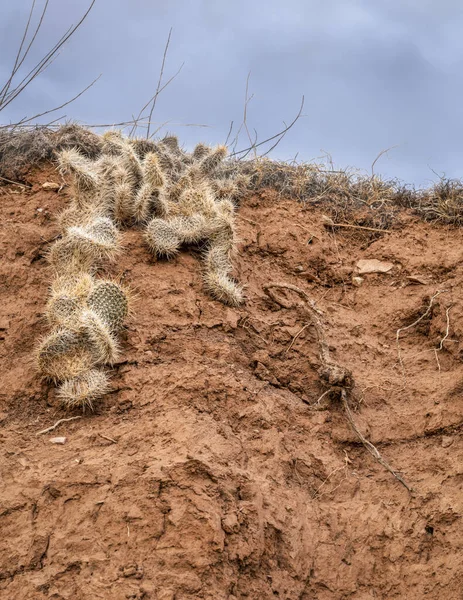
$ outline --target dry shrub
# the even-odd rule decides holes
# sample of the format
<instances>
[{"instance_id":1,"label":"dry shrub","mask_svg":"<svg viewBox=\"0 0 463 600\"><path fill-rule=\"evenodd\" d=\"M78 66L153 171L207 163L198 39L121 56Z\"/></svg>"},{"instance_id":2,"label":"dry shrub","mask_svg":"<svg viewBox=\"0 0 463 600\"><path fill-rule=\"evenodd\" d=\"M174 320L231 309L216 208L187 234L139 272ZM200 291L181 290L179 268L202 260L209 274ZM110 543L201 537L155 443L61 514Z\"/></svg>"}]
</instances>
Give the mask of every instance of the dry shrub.
<instances>
[{"instance_id":1,"label":"dry shrub","mask_svg":"<svg viewBox=\"0 0 463 600\"><path fill-rule=\"evenodd\" d=\"M370 175L353 170L335 170L327 168L325 164L309 163L298 164L271 160L267 158L257 158L250 160L240 160L228 161L222 169L221 176L225 178L237 174L245 175L248 179L248 186L240 191L237 201L248 191L257 192L264 189L272 189L277 191L281 197L296 199L304 204L323 208L335 221L378 228L388 228L394 224L400 209L406 208L428 221L437 221L448 225L461 226L463 222L463 181L444 179L426 189L417 189L404 185L399 180L386 180L374 174Z\"/></svg>"},{"instance_id":2,"label":"dry shrub","mask_svg":"<svg viewBox=\"0 0 463 600\"><path fill-rule=\"evenodd\" d=\"M408 205L419 213L425 220L432 221L437 221L446 224L459 226L463 226L463 181L454 179L441 179L438 183L427 189L417 193L408 200Z\"/></svg>"},{"instance_id":3,"label":"dry shrub","mask_svg":"<svg viewBox=\"0 0 463 600\"><path fill-rule=\"evenodd\" d=\"M27 170L45 160L50 160L53 155L53 144L50 138L50 132L46 128L22 129L13 129L5 128L0 130L0 176L9 179L21 181L24 175Z\"/></svg>"},{"instance_id":4,"label":"dry shrub","mask_svg":"<svg viewBox=\"0 0 463 600\"><path fill-rule=\"evenodd\" d=\"M100 155L102 143L100 136L76 124L67 124L56 128L41 126L28 128L14 127L6 127L0 128L0 177L18 181L22 181L27 171L44 161L53 159L56 151L76 146L86 156L93 159Z\"/></svg>"}]
</instances>

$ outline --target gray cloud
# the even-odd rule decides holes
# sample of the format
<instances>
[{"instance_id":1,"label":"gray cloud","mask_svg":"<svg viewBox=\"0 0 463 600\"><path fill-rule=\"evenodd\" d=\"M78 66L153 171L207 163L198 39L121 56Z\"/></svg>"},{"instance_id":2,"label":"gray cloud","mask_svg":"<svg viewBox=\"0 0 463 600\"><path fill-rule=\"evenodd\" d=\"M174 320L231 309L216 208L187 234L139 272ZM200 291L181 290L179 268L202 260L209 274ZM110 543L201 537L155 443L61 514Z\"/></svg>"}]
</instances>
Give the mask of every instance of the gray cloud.
<instances>
[{"instance_id":1,"label":"gray cloud","mask_svg":"<svg viewBox=\"0 0 463 600\"><path fill-rule=\"evenodd\" d=\"M460 2L441 1L437 12L435 2L408 0L330 0L234 0L178 0L170 3L147 0L98 0L88 20L49 69L2 115L3 120L16 120L57 105L78 92L101 72L100 82L66 110L68 116L88 123L110 123L131 118L154 91L166 38L170 27L174 27L165 76L170 77L184 61L183 71L159 99L155 117L158 122L172 121L167 129L178 132L188 146L200 139L214 143L224 141L231 121L241 123L247 73L251 70L248 125L257 129L260 139L272 134L296 114L303 93L306 99L304 116L276 149L274 157L308 160L330 151L336 164L368 169L380 150L398 144L376 167L381 173L421 184L434 177L429 167L455 177L461 176L463 111L461 107L463 48L461 33L463 10ZM29 8L29 0L22 0L10 6L2 6L0 32L0 77L6 78ZM51 0L48 17L35 47L34 58L44 52L88 5L82 0L73 3ZM205 123L209 129L182 127L176 123Z\"/></svg>"}]
</instances>

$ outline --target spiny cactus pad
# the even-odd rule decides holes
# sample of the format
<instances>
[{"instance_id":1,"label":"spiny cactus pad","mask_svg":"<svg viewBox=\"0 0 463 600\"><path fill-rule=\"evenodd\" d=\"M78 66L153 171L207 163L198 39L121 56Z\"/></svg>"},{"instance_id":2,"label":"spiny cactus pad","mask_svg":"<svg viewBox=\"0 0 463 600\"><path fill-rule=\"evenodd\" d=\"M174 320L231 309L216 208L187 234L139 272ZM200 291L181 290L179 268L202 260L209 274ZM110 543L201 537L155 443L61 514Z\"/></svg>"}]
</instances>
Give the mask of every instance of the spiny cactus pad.
<instances>
[{"instance_id":1,"label":"spiny cactus pad","mask_svg":"<svg viewBox=\"0 0 463 600\"><path fill-rule=\"evenodd\" d=\"M100 281L95 286L88 296L87 303L90 309L94 311L110 329L114 331L118 329L122 326L124 320L128 313L128 301L126 295L121 287L117 283L109 281Z\"/></svg>"},{"instance_id":2,"label":"spiny cactus pad","mask_svg":"<svg viewBox=\"0 0 463 600\"><path fill-rule=\"evenodd\" d=\"M53 332L43 341L38 350L38 363L40 371L49 378L55 381L60 381L81 375L95 364L91 351L83 345L81 337L78 332L66 329L58 329Z\"/></svg>"},{"instance_id":3,"label":"spiny cactus pad","mask_svg":"<svg viewBox=\"0 0 463 600\"><path fill-rule=\"evenodd\" d=\"M83 409L88 408L92 411L94 402L106 394L109 390L108 377L103 371L92 369L76 377L67 380L63 382L58 391L58 396L65 407L71 410L77 408Z\"/></svg>"},{"instance_id":4,"label":"spiny cactus pad","mask_svg":"<svg viewBox=\"0 0 463 600\"><path fill-rule=\"evenodd\" d=\"M178 233L169 221L157 218L153 218L148 224L145 234L145 238L152 252L159 257L171 258L177 254L182 241Z\"/></svg>"},{"instance_id":5,"label":"spiny cactus pad","mask_svg":"<svg viewBox=\"0 0 463 600\"><path fill-rule=\"evenodd\" d=\"M80 322L83 335L83 341L85 345L90 351L93 357L95 364L108 364L112 365L117 359L119 355L119 349L117 341L110 328L96 312L92 310L87 310L82 313Z\"/></svg>"}]
</instances>

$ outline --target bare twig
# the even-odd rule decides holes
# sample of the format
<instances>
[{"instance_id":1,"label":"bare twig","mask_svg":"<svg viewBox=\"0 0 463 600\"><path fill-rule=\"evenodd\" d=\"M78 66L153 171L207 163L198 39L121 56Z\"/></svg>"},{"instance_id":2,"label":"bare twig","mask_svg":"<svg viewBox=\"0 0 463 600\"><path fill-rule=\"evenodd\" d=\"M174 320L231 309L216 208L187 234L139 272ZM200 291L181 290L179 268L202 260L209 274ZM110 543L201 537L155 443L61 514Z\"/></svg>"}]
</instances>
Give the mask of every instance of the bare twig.
<instances>
[{"instance_id":1,"label":"bare twig","mask_svg":"<svg viewBox=\"0 0 463 600\"><path fill-rule=\"evenodd\" d=\"M377 156L373 162L371 166L371 170L372 178L374 175L374 169L375 165L380 158L385 154L386 154L391 150L399 146L395 145L393 146L388 148L381 151Z\"/></svg>"},{"instance_id":2,"label":"bare twig","mask_svg":"<svg viewBox=\"0 0 463 600\"><path fill-rule=\"evenodd\" d=\"M99 437L100 437L115 444L117 443L117 440L114 439L110 437L104 435L100 433L98 433Z\"/></svg>"},{"instance_id":3,"label":"bare twig","mask_svg":"<svg viewBox=\"0 0 463 600\"><path fill-rule=\"evenodd\" d=\"M21 54L27 35L31 21L35 6L36 0L33 0L31 6L31 7L23 36L16 56L15 62L13 67L9 78L5 84L0 92L0 105L3 100L9 89L15 74L20 67L22 63L26 57L29 49L34 40L38 30L36 27L36 32L33 37L31 42L22 59L21 58ZM44 15L48 5L48 0L47 1L44 8L42 14L42 19ZM40 20L39 26L41 22Z\"/></svg>"},{"instance_id":4,"label":"bare twig","mask_svg":"<svg viewBox=\"0 0 463 600\"><path fill-rule=\"evenodd\" d=\"M60 105L55 108L37 114L32 117L23 120L21 124L22 125L29 123L34 120L51 113L61 109L70 104L80 97L89 89L101 78L101 74L96 78L88 85L76 95L74 97Z\"/></svg>"},{"instance_id":5,"label":"bare twig","mask_svg":"<svg viewBox=\"0 0 463 600\"><path fill-rule=\"evenodd\" d=\"M71 26L53 47L46 53L14 88L10 91L11 86L15 76L29 52L34 41L41 28L49 0L47 0L40 19L32 38L32 39L21 59L19 53L11 74L8 80L2 88L0 102L0 111L7 107L31 82L49 66L56 56L61 48L77 30L85 20L95 4L96 0L92 0L89 7L75 26ZM22 40L21 47L25 44Z\"/></svg>"},{"instance_id":6,"label":"bare twig","mask_svg":"<svg viewBox=\"0 0 463 600\"><path fill-rule=\"evenodd\" d=\"M58 420L54 425L36 433L37 436L40 435L50 432L56 429L61 423L71 421L82 418L81 416L73 416L75 417L71 417Z\"/></svg>"},{"instance_id":7,"label":"bare twig","mask_svg":"<svg viewBox=\"0 0 463 600\"><path fill-rule=\"evenodd\" d=\"M235 151L229 156L231 157L246 153L248 153L253 150L273 140L278 138L291 129L299 119L301 116L304 105L305 99L303 95L302 97L301 105L297 115L290 124L283 129L283 130L261 142L256 143L249 147L239 151Z\"/></svg>"},{"instance_id":8,"label":"bare twig","mask_svg":"<svg viewBox=\"0 0 463 600\"><path fill-rule=\"evenodd\" d=\"M438 350L442 350L444 342L446 341L449 336L449 331L450 323L449 312L452 306L448 306L446 310L446 332L444 336L441 340L439 345Z\"/></svg>"},{"instance_id":9,"label":"bare twig","mask_svg":"<svg viewBox=\"0 0 463 600\"><path fill-rule=\"evenodd\" d=\"M169 46L172 32L172 28L171 26L168 36L164 51L157 87L155 94L153 98L149 115L149 122L151 120L157 100L162 81L163 74ZM146 136L148 140L150 132L150 127L149 124Z\"/></svg>"},{"instance_id":10,"label":"bare twig","mask_svg":"<svg viewBox=\"0 0 463 600\"><path fill-rule=\"evenodd\" d=\"M31 185L27 185L16 181L11 180L7 178L0 176L0 179L11 184L17 185L27 189L31 189L32 187Z\"/></svg>"},{"instance_id":11,"label":"bare twig","mask_svg":"<svg viewBox=\"0 0 463 600\"><path fill-rule=\"evenodd\" d=\"M254 95L248 98L249 79L250 79L251 72L249 72L247 78L246 83L245 98L243 118L243 125L246 131L249 141L251 145L254 149L255 157L257 154L255 147L255 141L253 144L247 124L247 110L249 102L251 101ZM257 138L257 132L256 134L256 140Z\"/></svg>"},{"instance_id":12,"label":"bare twig","mask_svg":"<svg viewBox=\"0 0 463 600\"><path fill-rule=\"evenodd\" d=\"M284 352L284 354L287 354L291 349L296 341L299 337L310 325L310 323L305 325L296 333L296 334L292 339L291 343L289 345Z\"/></svg>"},{"instance_id":13,"label":"bare twig","mask_svg":"<svg viewBox=\"0 0 463 600\"><path fill-rule=\"evenodd\" d=\"M235 151L239 140L242 129L245 127L248 137L249 141L251 145L248 151L250 151L255 147L250 137L249 131L247 125L247 109L249 102L253 99L254 95L248 96L249 79L252 72L249 72L247 76L245 90L245 95L243 113L243 120L239 127L235 136L233 140L230 145L233 147L233 151ZM231 154L232 157L235 154Z\"/></svg>"},{"instance_id":14,"label":"bare twig","mask_svg":"<svg viewBox=\"0 0 463 600\"><path fill-rule=\"evenodd\" d=\"M228 132L227 137L224 143L224 145L227 145L233 129L234 123L233 119L230 123L230 127Z\"/></svg>"}]
</instances>

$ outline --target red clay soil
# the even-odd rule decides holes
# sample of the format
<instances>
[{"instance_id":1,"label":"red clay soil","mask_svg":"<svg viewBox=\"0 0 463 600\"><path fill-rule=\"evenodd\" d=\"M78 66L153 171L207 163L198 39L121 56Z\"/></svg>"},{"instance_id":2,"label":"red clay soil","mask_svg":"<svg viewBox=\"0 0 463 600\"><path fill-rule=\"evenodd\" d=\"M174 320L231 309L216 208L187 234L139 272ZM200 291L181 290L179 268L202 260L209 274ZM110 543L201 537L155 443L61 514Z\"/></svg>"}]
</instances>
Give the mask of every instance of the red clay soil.
<instances>
[{"instance_id":1,"label":"red clay soil","mask_svg":"<svg viewBox=\"0 0 463 600\"><path fill-rule=\"evenodd\" d=\"M1 187L0 337L1 341L0 438L0 597L6 599L81 599L228 600L463 599L462 530L463 493L463 247L461 230L430 224L404 212L392 231L380 236L358 230L326 230L321 211L279 199L271 192L246 199L238 214L239 243L235 276L246 285L247 304L238 309L227 308L203 293L198 250L188 250L171 262L155 262L144 246L141 230L124 231L125 252L110 273L119 276L139 293L134 314L124 334L122 360L113 370L112 390L92 412L40 436L36 433L69 416L58 404L54 387L43 381L34 368L33 347L47 330L43 315L50 278L45 256L56 233L54 216L66 203L66 189L59 193L42 189L42 182L60 180L51 167L31 174L32 190L12 185ZM367 453L352 430L335 395L320 397L326 389L317 372L320 366L315 329L309 324L289 347L296 334L310 322L303 308L282 308L263 292L269 282L294 284L304 290L320 309L333 359L351 370L355 384L350 397L357 425L414 491L409 491ZM351 282L357 260L373 258L394 263L391 272L365 275L359 288ZM64 446L50 443L56 435L67 438ZM298 304L299 298L289 291L286 300ZM398 328L401 363L395 339Z\"/></svg>"}]
</instances>

